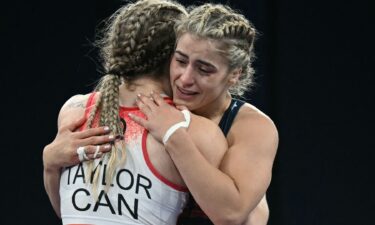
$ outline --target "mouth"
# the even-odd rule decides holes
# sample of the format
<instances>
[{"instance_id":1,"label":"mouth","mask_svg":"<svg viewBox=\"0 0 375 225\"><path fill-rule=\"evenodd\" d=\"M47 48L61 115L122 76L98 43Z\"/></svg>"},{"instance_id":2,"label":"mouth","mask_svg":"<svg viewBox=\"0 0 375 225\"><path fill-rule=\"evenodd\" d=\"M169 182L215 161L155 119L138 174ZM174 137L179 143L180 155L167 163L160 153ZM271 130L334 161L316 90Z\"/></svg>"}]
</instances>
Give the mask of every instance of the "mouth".
<instances>
[{"instance_id":1,"label":"mouth","mask_svg":"<svg viewBox=\"0 0 375 225\"><path fill-rule=\"evenodd\" d=\"M184 89L177 86L176 87L176 91L175 95L177 95L177 97L181 99L188 100L192 98L199 93L194 91Z\"/></svg>"}]
</instances>

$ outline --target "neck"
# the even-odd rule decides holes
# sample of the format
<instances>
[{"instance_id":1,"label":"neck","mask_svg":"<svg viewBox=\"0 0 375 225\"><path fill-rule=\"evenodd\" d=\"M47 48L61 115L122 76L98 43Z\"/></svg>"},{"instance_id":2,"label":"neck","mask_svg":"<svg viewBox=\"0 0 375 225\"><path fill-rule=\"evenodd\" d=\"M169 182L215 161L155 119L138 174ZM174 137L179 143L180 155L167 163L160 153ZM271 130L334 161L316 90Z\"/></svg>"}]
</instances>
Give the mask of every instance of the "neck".
<instances>
[{"instance_id":1,"label":"neck","mask_svg":"<svg viewBox=\"0 0 375 225\"><path fill-rule=\"evenodd\" d=\"M137 95L140 94L147 96L149 96L152 91L160 93L166 93L163 89L163 85L161 81L157 81L148 77L142 77L129 84L121 84L119 90L119 102L120 106L131 107L136 106L136 103Z\"/></svg>"},{"instance_id":2,"label":"neck","mask_svg":"<svg viewBox=\"0 0 375 225\"><path fill-rule=\"evenodd\" d=\"M209 119L218 124L223 115L229 106L232 98L230 94L228 92L214 100L209 104L204 106L204 107L194 110L193 113Z\"/></svg>"}]
</instances>

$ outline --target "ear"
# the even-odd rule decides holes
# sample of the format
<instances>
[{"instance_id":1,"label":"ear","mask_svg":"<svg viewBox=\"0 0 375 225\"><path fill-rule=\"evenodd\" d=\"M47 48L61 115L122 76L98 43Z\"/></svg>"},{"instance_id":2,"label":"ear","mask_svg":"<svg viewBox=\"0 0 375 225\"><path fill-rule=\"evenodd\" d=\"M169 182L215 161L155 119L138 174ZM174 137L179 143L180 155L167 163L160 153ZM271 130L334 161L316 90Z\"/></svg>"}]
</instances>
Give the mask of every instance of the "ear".
<instances>
[{"instance_id":1,"label":"ear","mask_svg":"<svg viewBox=\"0 0 375 225\"><path fill-rule=\"evenodd\" d=\"M237 68L233 70L232 69L232 73L231 71L229 75L229 79L228 81L230 85L233 85L237 83L242 73L242 69L241 68Z\"/></svg>"}]
</instances>

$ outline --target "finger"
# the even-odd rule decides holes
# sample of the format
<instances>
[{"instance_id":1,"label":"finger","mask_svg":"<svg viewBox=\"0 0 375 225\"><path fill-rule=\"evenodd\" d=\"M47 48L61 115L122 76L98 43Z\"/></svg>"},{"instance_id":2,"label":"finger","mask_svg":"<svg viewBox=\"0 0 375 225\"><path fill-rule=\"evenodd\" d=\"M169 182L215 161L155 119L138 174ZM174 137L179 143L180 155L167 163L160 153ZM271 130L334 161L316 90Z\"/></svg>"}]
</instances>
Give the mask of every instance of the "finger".
<instances>
[{"instance_id":1,"label":"finger","mask_svg":"<svg viewBox=\"0 0 375 225\"><path fill-rule=\"evenodd\" d=\"M81 162L87 159L86 150L84 147L81 147L77 148L76 152L79 160Z\"/></svg>"},{"instance_id":2,"label":"finger","mask_svg":"<svg viewBox=\"0 0 375 225\"><path fill-rule=\"evenodd\" d=\"M131 113L128 114L131 119L138 124L147 129L148 129L147 122L147 120L143 118L137 116Z\"/></svg>"},{"instance_id":3,"label":"finger","mask_svg":"<svg viewBox=\"0 0 375 225\"><path fill-rule=\"evenodd\" d=\"M103 135L109 133L110 131L109 127L105 126L103 127L101 127L89 128L82 131L77 131L74 133L76 137L82 139L90 137L95 136Z\"/></svg>"},{"instance_id":4,"label":"finger","mask_svg":"<svg viewBox=\"0 0 375 225\"><path fill-rule=\"evenodd\" d=\"M153 98L147 97L141 94L139 94L138 97L138 99L140 99L144 105L145 105L151 109L151 112L153 108L157 106L156 103L155 103Z\"/></svg>"},{"instance_id":5,"label":"finger","mask_svg":"<svg viewBox=\"0 0 375 225\"><path fill-rule=\"evenodd\" d=\"M147 116L151 114L152 112L150 108L151 107L147 107L149 106L145 104L141 98L137 98L136 103L138 107L141 111L143 113Z\"/></svg>"},{"instance_id":6,"label":"finger","mask_svg":"<svg viewBox=\"0 0 375 225\"><path fill-rule=\"evenodd\" d=\"M97 144L95 152L93 156L93 158L96 158L98 155L100 150L100 146L98 145Z\"/></svg>"},{"instance_id":7,"label":"finger","mask_svg":"<svg viewBox=\"0 0 375 225\"><path fill-rule=\"evenodd\" d=\"M116 137L112 134L109 135L93 136L82 139L78 141L78 145L80 146L95 145L99 145L106 144L110 143L114 141Z\"/></svg>"},{"instance_id":8,"label":"finger","mask_svg":"<svg viewBox=\"0 0 375 225\"><path fill-rule=\"evenodd\" d=\"M98 155L103 155L103 154L111 151L112 149L112 145L108 144L104 145L90 145L85 147L85 150L86 154L90 160L91 159L98 158Z\"/></svg>"},{"instance_id":9,"label":"finger","mask_svg":"<svg viewBox=\"0 0 375 225\"><path fill-rule=\"evenodd\" d=\"M156 104L156 105L161 106L164 104L166 104L165 100L161 97L159 93L153 92L151 92L151 96Z\"/></svg>"},{"instance_id":10,"label":"finger","mask_svg":"<svg viewBox=\"0 0 375 225\"><path fill-rule=\"evenodd\" d=\"M87 157L91 160L95 159L100 158L105 154L101 152L100 151L97 155L91 154L87 154Z\"/></svg>"}]
</instances>

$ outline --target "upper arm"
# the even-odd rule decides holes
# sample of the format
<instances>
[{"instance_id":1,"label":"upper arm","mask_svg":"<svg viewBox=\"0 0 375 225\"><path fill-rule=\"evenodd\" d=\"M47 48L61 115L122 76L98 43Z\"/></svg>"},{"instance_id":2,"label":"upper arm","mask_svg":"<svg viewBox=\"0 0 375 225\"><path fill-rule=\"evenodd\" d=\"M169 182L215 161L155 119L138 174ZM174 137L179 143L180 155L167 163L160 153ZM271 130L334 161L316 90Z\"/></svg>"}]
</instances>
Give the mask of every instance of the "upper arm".
<instances>
[{"instance_id":1,"label":"upper arm","mask_svg":"<svg viewBox=\"0 0 375 225\"><path fill-rule=\"evenodd\" d=\"M272 167L278 144L278 137L277 130L273 122L266 115L253 111L246 110L241 115L239 114L228 135L229 144L229 148L222 161L220 169L234 180L234 182L244 202L244 207L251 210L255 207L264 195L271 181Z\"/></svg>"},{"instance_id":2,"label":"upper arm","mask_svg":"<svg viewBox=\"0 0 375 225\"><path fill-rule=\"evenodd\" d=\"M52 166L47 166L56 162L54 157L59 157L59 152L57 155L53 153L54 156L51 159L51 154L53 151L56 152L55 149L47 147L52 145L48 144L43 151L44 175L44 185L47 193L49 197L51 203L57 215L60 217L60 198L59 193L60 175L60 171L61 167L56 165ZM63 130L65 125L68 127L68 124L77 119L84 114L87 98L83 95L77 95L72 97L64 104L60 110L58 118L58 124L59 132Z\"/></svg>"},{"instance_id":3,"label":"upper arm","mask_svg":"<svg viewBox=\"0 0 375 225\"><path fill-rule=\"evenodd\" d=\"M63 126L79 119L83 117L84 116L88 98L89 98L90 93L85 95L75 95L66 101L60 110L58 118L58 127L62 127Z\"/></svg>"},{"instance_id":4,"label":"upper arm","mask_svg":"<svg viewBox=\"0 0 375 225\"><path fill-rule=\"evenodd\" d=\"M209 120L205 118L197 116L194 116L192 120L191 126L190 126L188 131L191 136L193 141L201 153L211 165L214 165L215 167L219 167L221 161L224 155L228 148L227 140L220 129L216 124Z\"/></svg>"}]
</instances>

